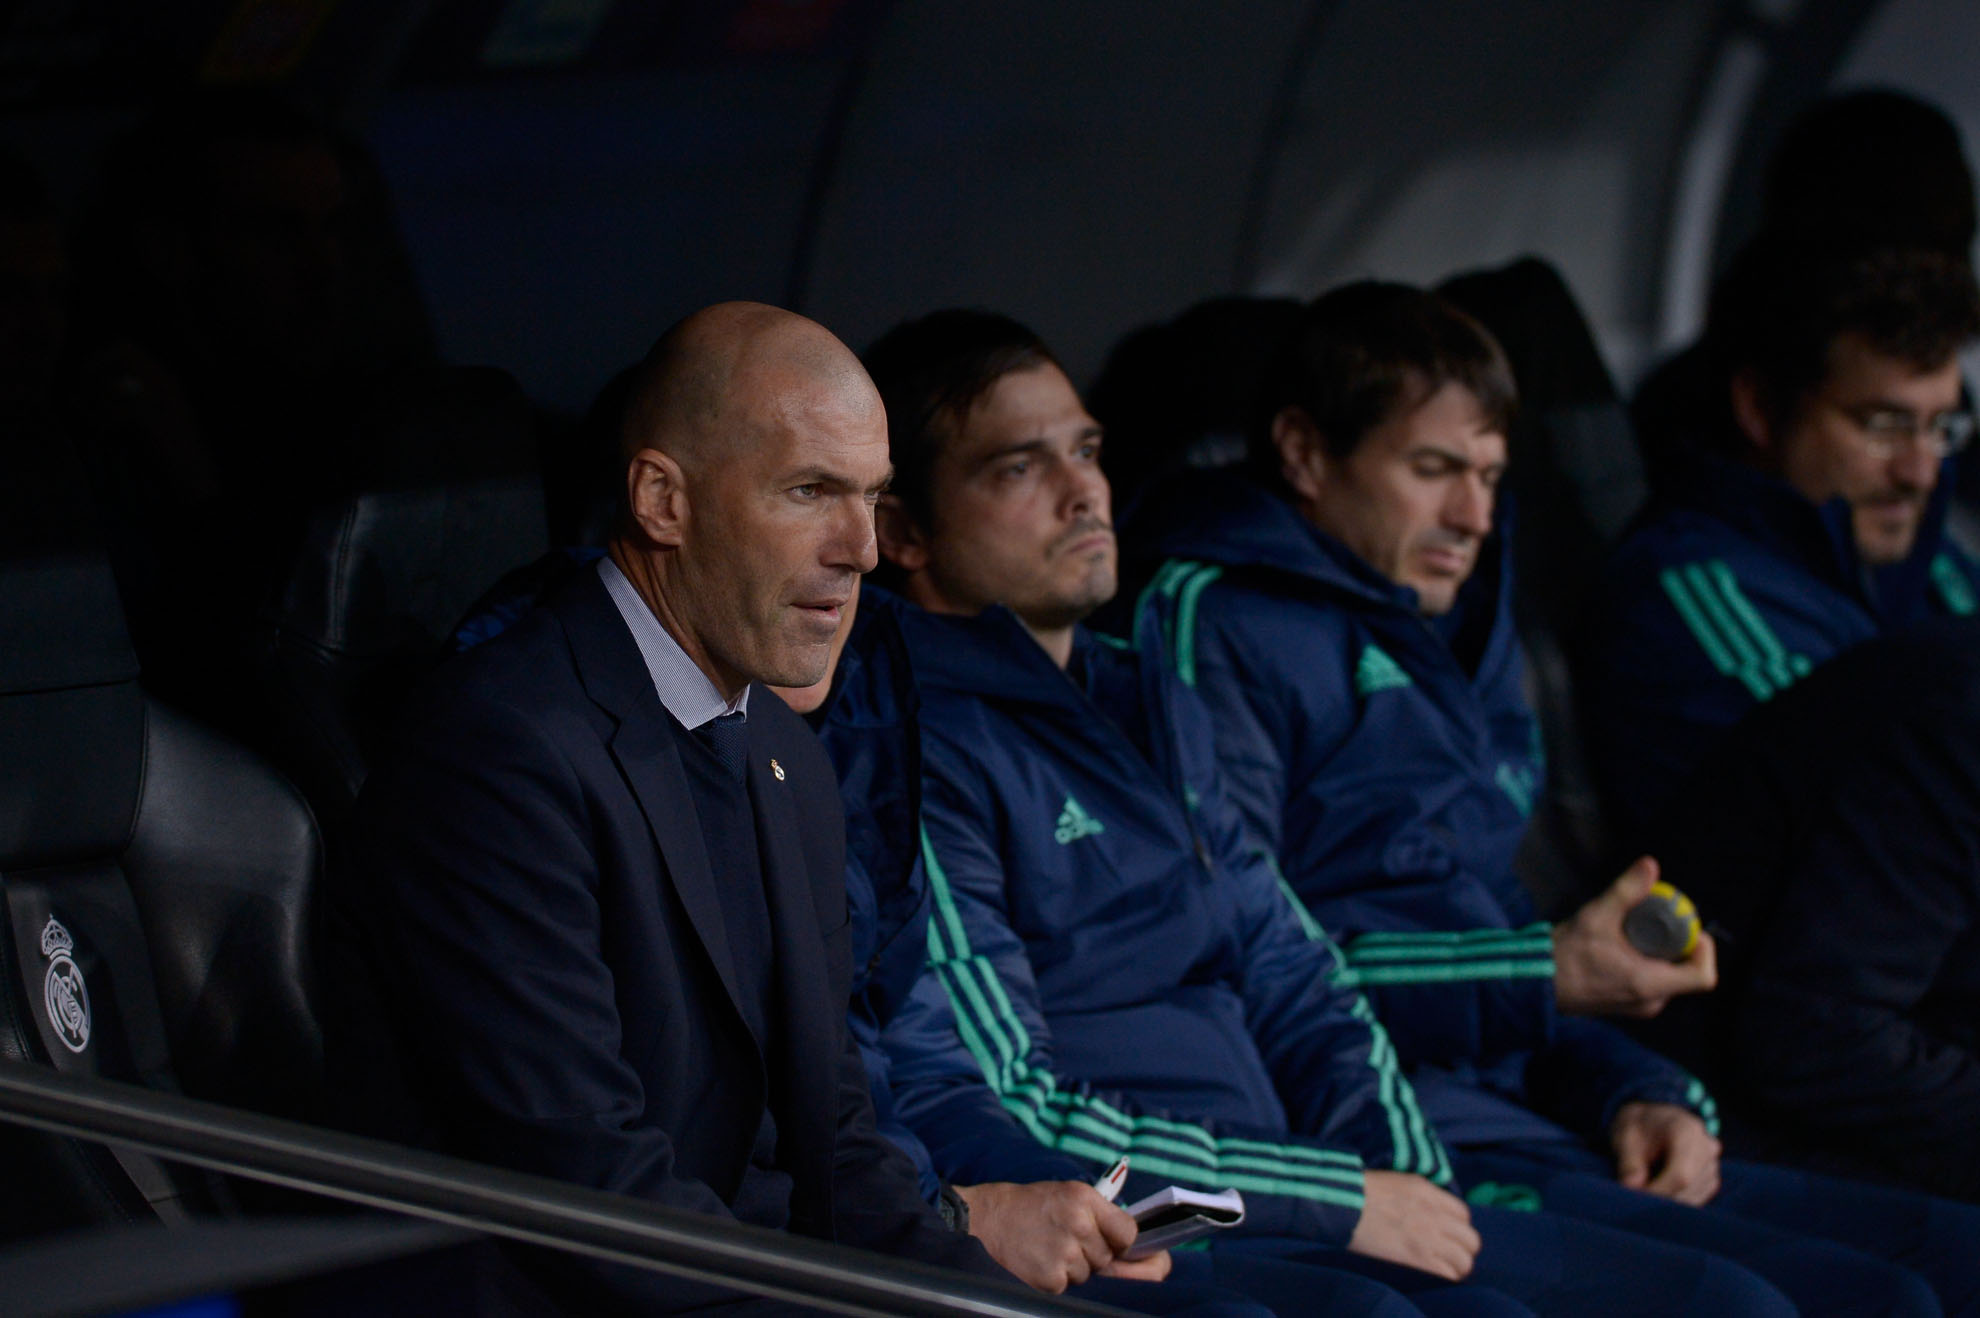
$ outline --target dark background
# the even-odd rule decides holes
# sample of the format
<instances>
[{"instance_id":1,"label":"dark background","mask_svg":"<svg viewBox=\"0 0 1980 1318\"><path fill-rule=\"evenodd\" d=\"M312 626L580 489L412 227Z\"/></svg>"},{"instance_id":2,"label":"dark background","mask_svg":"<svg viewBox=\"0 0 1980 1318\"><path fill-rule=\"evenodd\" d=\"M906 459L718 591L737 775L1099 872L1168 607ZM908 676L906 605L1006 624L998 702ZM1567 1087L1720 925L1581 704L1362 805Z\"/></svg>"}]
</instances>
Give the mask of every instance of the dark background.
<instances>
[{"instance_id":1,"label":"dark background","mask_svg":"<svg viewBox=\"0 0 1980 1318\"><path fill-rule=\"evenodd\" d=\"M397 224L445 357L509 369L540 405L572 413L666 324L699 304L736 296L806 310L859 347L897 318L946 303L989 303L1033 322L1083 380L1125 330L1221 291L1310 293L1361 273L1421 280L1535 251L1562 267L1625 383L1695 328L1707 277L1751 213L1754 168L1788 114L1835 85L1900 85L1941 101L1976 134L1980 10L1959 0L1536 0L1488 6L1468 0L1264 0L1216 6L1184 0L211 0L43 0L0 7L0 139L44 169L65 205L88 189L97 149L158 94L191 81L275 86L370 147L392 195Z\"/></svg>"}]
</instances>

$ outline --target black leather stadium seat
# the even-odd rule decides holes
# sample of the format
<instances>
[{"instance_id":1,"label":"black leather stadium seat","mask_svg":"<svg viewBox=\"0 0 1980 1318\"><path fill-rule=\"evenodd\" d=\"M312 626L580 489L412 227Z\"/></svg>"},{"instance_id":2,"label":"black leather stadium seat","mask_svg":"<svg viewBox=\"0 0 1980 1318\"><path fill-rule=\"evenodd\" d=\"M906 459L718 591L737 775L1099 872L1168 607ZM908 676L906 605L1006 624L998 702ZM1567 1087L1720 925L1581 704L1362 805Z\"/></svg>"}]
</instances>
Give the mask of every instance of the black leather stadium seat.
<instances>
[{"instance_id":1,"label":"black leather stadium seat","mask_svg":"<svg viewBox=\"0 0 1980 1318\"><path fill-rule=\"evenodd\" d=\"M490 582L545 553L548 543L533 417L518 385L504 372L485 368L445 368L411 374L389 388L363 416L357 441L370 452L358 489L311 512L293 572L263 627L255 662L267 717L262 743L303 790L328 831L343 817L364 780L367 759L388 730L399 699L414 679L445 653L453 628Z\"/></svg>"},{"instance_id":2,"label":"black leather stadium seat","mask_svg":"<svg viewBox=\"0 0 1980 1318\"><path fill-rule=\"evenodd\" d=\"M314 820L292 787L257 757L148 699L141 688L111 574L100 555L66 549L9 552L0 568L0 783L0 1056L184 1092L217 1101L291 1115L305 1113L320 1073L320 1040L308 1002L305 916L321 860ZM94 1222L170 1217L217 1206L223 1194L210 1179L136 1154L0 1127L0 1232L21 1236Z\"/></svg>"},{"instance_id":3,"label":"black leather stadium seat","mask_svg":"<svg viewBox=\"0 0 1980 1318\"><path fill-rule=\"evenodd\" d=\"M1486 325L1505 349L1519 386L1521 408L1508 437L1510 458L1506 484L1513 502L1517 622L1529 665L1529 696L1541 720L1548 762L1548 794L1537 806L1519 861L1520 874L1548 914L1579 903L1617 861L1581 738L1571 665L1574 623L1608 549L1647 497L1647 487L1628 417L1584 316L1557 270L1530 256L1498 269L1460 274L1437 291Z\"/></svg>"}]
</instances>

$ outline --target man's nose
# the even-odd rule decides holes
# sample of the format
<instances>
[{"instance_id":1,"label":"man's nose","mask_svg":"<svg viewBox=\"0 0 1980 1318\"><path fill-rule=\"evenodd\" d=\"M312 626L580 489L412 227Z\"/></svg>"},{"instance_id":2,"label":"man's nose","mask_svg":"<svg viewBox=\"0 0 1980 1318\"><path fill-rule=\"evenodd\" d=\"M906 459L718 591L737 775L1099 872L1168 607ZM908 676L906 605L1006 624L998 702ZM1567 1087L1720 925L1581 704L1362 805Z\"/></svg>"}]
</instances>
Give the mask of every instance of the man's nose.
<instances>
[{"instance_id":1,"label":"man's nose","mask_svg":"<svg viewBox=\"0 0 1980 1318\"><path fill-rule=\"evenodd\" d=\"M834 532L827 545L824 557L826 566L851 569L862 574L873 570L878 560L874 505L860 497L843 501L844 513L835 520Z\"/></svg>"},{"instance_id":2,"label":"man's nose","mask_svg":"<svg viewBox=\"0 0 1980 1318\"><path fill-rule=\"evenodd\" d=\"M1095 462L1075 462L1062 465L1064 488L1062 507L1064 514L1069 520L1087 516L1098 516L1104 519L1109 514L1111 494L1109 482Z\"/></svg>"},{"instance_id":3,"label":"man's nose","mask_svg":"<svg viewBox=\"0 0 1980 1318\"><path fill-rule=\"evenodd\" d=\"M1914 433L1899 447L1890 460L1888 471L1893 482L1902 489L1923 491L1931 489L1936 482L1942 460L1935 444L1926 441L1937 437L1928 434L1922 435Z\"/></svg>"},{"instance_id":4,"label":"man's nose","mask_svg":"<svg viewBox=\"0 0 1980 1318\"><path fill-rule=\"evenodd\" d=\"M1491 532L1495 493L1493 489L1477 476L1467 474L1457 480L1445 506L1445 522L1450 529L1463 531L1481 538Z\"/></svg>"}]
</instances>

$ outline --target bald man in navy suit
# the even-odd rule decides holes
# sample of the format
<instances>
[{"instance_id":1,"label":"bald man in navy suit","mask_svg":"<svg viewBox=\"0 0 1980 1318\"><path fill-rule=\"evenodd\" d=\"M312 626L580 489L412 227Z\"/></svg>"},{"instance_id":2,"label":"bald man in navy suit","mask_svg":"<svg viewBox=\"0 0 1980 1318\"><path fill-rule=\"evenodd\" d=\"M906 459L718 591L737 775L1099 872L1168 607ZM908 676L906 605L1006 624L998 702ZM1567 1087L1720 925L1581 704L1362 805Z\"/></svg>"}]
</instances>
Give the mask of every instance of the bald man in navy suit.
<instances>
[{"instance_id":1,"label":"bald man in navy suit","mask_svg":"<svg viewBox=\"0 0 1980 1318\"><path fill-rule=\"evenodd\" d=\"M855 357L819 325L771 307L730 303L698 313L668 332L644 361L625 431L627 513L607 558L574 578L508 632L445 667L417 701L396 753L369 781L358 806L349 861L330 881L322 945L332 1093L354 1125L477 1159L666 1204L1008 1279L972 1238L950 1228L920 1197L912 1165L876 1134L864 1072L845 1030L849 969L841 807L831 767L805 723L756 683L804 687L824 675L840 616L875 558L873 506L890 473L884 409ZM763 1312L773 1307L706 1286L619 1267L529 1258L558 1299L591 1310Z\"/></svg>"}]
</instances>

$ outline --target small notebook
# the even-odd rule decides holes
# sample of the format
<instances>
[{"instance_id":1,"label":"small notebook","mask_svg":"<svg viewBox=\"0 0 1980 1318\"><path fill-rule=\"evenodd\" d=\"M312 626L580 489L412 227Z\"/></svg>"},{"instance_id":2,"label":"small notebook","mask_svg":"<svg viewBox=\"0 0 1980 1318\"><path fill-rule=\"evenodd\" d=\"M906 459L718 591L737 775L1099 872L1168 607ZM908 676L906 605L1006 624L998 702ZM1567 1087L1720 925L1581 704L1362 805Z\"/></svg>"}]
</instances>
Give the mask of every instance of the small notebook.
<instances>
[{"instance_id":1,"label":"small notebook","mask_svg":"<svg viewBox=\"0 0 1980 1318\"><path fill-rule=\"evenodd\" d=\"M1244 1220L1245 1210L1241 1194L1235 1188L1212 1194L1172 1185L1124 1208L1138 1223L1139 1235L1123 1257L1132 1261L1189 1242L1217 1230L1235 1226Z\"/></svg>"}]
</instances>

